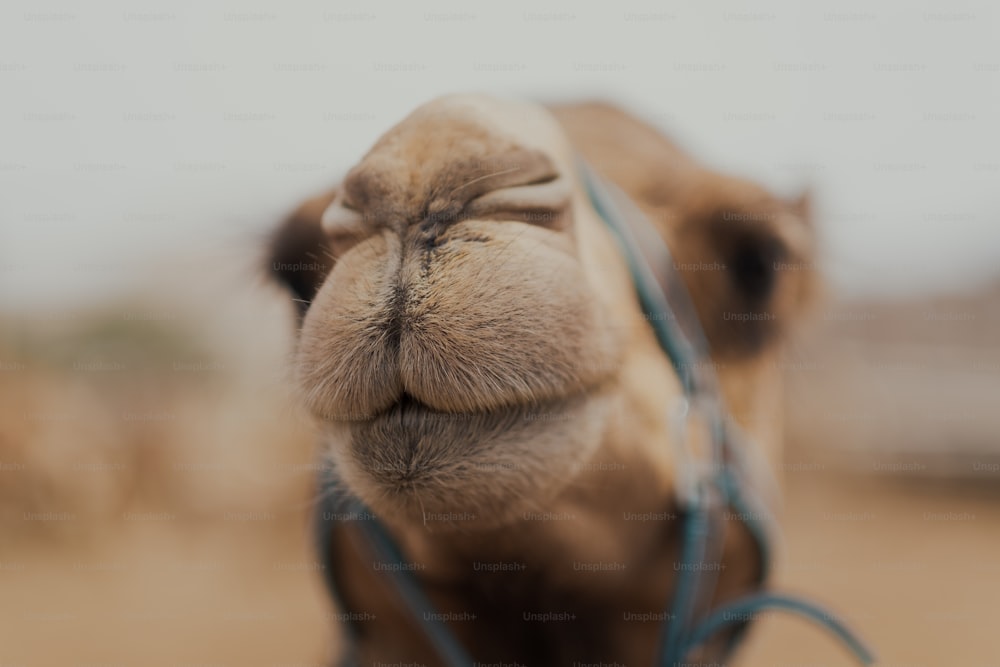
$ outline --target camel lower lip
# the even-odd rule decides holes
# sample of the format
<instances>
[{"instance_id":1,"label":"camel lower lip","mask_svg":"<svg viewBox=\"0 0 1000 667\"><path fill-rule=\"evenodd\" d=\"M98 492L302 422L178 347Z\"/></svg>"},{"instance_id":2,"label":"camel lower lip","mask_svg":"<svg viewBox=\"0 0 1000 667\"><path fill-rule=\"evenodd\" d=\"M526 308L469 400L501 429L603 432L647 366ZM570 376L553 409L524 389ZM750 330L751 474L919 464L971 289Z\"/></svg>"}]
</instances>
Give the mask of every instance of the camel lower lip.
<instances>
[{"instance_id":1,"label":"camel lower lip","mask_svg":"<svg viewBox=\"0 0 1000 667\"><path fill-rule=\"evenodd\" d=\"M541 426L532 419L539 407L518 405L487 412L445 412L432 409L413 398L405 396L373 419L350 423L351 446L366 472L390 488L427 486L460 461L473 472L477 470L476 461L487 455L493 443L537 431Z\"/></svg>"},{"instance_id":2,"label":"camel lower lip","mask_svg":"<svg viewBox=\"0 0 1000 667\"><path fill-rule=\"evenodd\" d=\"M532 498L552 492L572 476L572 463L586 457L599 440L603 399L585 395L576 396L539 405L521 404L489 412L457 413L435 411L415 400L400 400L375 418L343 424L331 432L335 460L349 486L378 512L417 520L422 512L472 511L484 521L507 520L505 505L494 496L495 490L503 489L519 497Z\"/></svg>"},{"instance_id":3,"label":"camel lower lip","mask_svg":"<svg viewBox=\"0 0 1000 667\"><path fill-rule=\"evenodd\" d=\"M587 458L598 445L612 401L602 391L594 389L543 402L515 404L484 412L448 412L436 410L410 396L404 396L378 414L361 420L329 422L327 433L334 463L347 486L374 511L400 521L421 521L426 512L473 512L481 525L512 521L524 507L505 496L534 499L557 492L575 473L577 464Z\"/></svg>"}]
</instances>

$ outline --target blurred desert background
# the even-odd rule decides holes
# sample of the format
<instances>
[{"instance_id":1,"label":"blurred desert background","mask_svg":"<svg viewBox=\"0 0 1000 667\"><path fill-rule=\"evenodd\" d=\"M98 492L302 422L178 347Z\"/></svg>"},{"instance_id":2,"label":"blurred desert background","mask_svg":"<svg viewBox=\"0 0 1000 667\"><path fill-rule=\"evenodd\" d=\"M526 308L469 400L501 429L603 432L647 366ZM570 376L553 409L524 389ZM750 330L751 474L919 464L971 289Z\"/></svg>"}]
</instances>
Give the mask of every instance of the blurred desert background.
<instances>
[{"instance_id":1,"label":"blurred desert background","mask_svg":"<svg viewBox=\"0 0 1000 667\"><path fill-rule=\"evenodd\" d=\"M546 9L516 2L493 8L439 2L418 9L399 3L275 6L226 2L147 5L14 2L0 13L0 386L0 667L317 667L328 664L337 626L308 531L317 461L310 424L296 408L286 377L294 327L291 305L266 279L262 245L268 229L300 200L337 179L387 127L428 97L455 90L481 90L544 99L612 98L639 111L712 166L753 178L785 195L812 189L828 295L780 361L787 383L784 532L776 584L826 602L865 634L887 667L996 667L1000 591L1000 223L1000 22L986 3L763 3L751 9L735 5L568 4ZM746 666L831 667L853 664L836 644L800 620L767 616L739 655Z\"/></svg>"},{"instance_id":2,"label":"blurred desert background","mask_svg":"<svg viewBox=\"0 0 1000 667\"><path fill-rule=\"evenodd\" d=\"M296 411L285 378L285 362L292 343L292 310L278 290L235 271L228 292L176 300L154 293L77 314L4 321L0 355L0 666L325 665L337 626L307 528L317 462L307 418ZM975 294L910 303L851 302L824 306L781 363L788 383L788 452L779 474L785 485L784 536L777 580L788 589L812 594L852 620L878 648L885 665L991 665L1000 581L1000 418L996 402L1000 381L1000 288ZM851 665L838 646L803 622L776 616L763 619L745 650L746 665Z\"/></svg>"}]
</instances>

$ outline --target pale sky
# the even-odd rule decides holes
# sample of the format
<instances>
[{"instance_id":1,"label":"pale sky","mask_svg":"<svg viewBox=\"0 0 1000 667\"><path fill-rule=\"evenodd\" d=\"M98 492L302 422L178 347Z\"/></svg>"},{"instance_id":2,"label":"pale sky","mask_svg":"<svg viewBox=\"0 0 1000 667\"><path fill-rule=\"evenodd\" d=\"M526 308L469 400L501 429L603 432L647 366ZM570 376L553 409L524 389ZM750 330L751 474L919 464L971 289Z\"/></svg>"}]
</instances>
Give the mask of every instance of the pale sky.
<instances>
[{"instance_id":1,"label":"pale sky","mask_svg":"<svg viewBox=\"0 0 1000 667\"><path fill-rule=\"evenodd\" d=\"M251 263L263 232L300 199L332 183L391 125L424 100L449 92L476 91L546 100L604 97L635 108L706 162L791 194L806 186L815 193L827 273L835 287L849 293L898 294L963 287L1000 271L1000 10L989 2L647 3L589 1L547 5L534 2L175 2L153 5L107 1L90 3L5 0L0 15L0 308L52 307L102 300L190 262Z\"/></svg>"}]
</instances>

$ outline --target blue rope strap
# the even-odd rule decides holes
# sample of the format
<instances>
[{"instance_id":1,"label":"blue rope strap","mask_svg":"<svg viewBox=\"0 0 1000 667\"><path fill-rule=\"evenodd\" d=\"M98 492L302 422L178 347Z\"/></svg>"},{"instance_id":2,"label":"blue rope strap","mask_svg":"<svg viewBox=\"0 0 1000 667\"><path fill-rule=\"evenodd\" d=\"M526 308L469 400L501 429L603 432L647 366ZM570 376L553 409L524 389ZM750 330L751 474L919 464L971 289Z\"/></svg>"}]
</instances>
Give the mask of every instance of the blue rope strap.
<instances>
[{"instance_id":1,"label":"blue rope strap","mask_svg":"<svg viewBox=\"0 0 1000 667\"><path fill-rule=\"evenodd\" d=\"M794 596L769 592L765 592L746 597L718 608L700 623L689 636L685 645L677 655L668 657L674 662L681 662L688 653L725 628L737 624L744 623L755 614L765 610L778 610L790 612L814 623L833 634L860 663L866 667L874 664L876 659L874 654L858 636L849 629L843 621L818 605Z\"/></svg>"}]
</instances>

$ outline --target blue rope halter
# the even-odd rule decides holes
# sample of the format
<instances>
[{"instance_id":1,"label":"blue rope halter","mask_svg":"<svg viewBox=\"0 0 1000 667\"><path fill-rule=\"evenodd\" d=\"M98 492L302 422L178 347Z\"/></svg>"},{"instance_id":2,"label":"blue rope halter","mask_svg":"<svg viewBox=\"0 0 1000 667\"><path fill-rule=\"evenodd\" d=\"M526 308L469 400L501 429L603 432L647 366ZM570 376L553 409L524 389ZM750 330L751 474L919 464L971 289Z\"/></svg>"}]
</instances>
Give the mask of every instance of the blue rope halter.
<instances>
[{"instance_id":1,"label":"blue rope halter","mask_svg":"<svg viewBox=\"0 0 1000 667\"><path fill-rule=\"evenodd\" d=\"M817 605L792 596L768 592L753 594L696 618L698 595L705 595L703 569L697 565L712 561L706 557L714 542L712 508L731 506L753 537L762 562L758 582L763 587L770 570L769 526L745 489L739 470L745 469L743 448L734 445L740 434L724 413L711 367L701 361L707 358L707 344L699 330L682 331L677 311L682 310L688 323L696 322L687 294L673 289L674 308L665 293L666 285L681 285L679 280L666 281L657 278L644 256L656 256L660 272L673 271L666 246L641 213L622 193L613 191L585 163L579 166L593 207L616 236L629 265L641 305L680 380L687 399L685 416L690 415L691 406L700 405L713 436L713 458L702 468L711 474L701 475L697 469L688 469L687 492L682 494L686 516L680 575L662 641L658 666L672 666L684 661L689 653L729 626L739 626L726 651L732 651L754 613L769 609L789 611L820 625L840 640L862 665L873 665L876 657L841 620ZM633 220L646 226L641 246L615 201L628 206Z\"/></svg>"},{"instance_id":2,"label":"blue rope halter","mask_svg":"<svg viewBox=\"0 0 1000 667\"><path fill-rule=\"evenodd\" d=\"M700 416L711 432L711 457L698 462L682 431L676 439L682 464L679 486L683 525L680 573L666 614L655 667L672 667L685 662L692 652L727 629L733 630L724 648L726 656L737 646L754 614L767 610L789 611L811 621L830 632L864 667L874 664L875 656L841 620L817 605L799 598L763 590L770 571L770 528L745 484L744 448L736 446L741 436L735 425L726 418L711 367L704 362L709 355L689 298L676 276L666 279L672 269L667 246L628 198L581 162L579 169L593 207L614 234L628 262L639 301L685 392L675 416L685 428L691 420ZM332 568L334 561L332 532L339 521L350 520L360 531L379 560L395 565L384 573L447 667L472 667L473 661L419 586L398 546L378 519L357 499L345 493L332 473L321 479L322 500L315 517L315 530L329 591L343 610ZM731 507L753 538L761 563L758 579L760 591L711 610L709 604L714 588L715 572L705 564L718 563L722 545L722 511ZM350 639L344 666L358 664L357 642ZM683 315L689 329L683 330L678 315ZM628 208L629 218L620 209Z\"/></svg>"}]
</instances>

